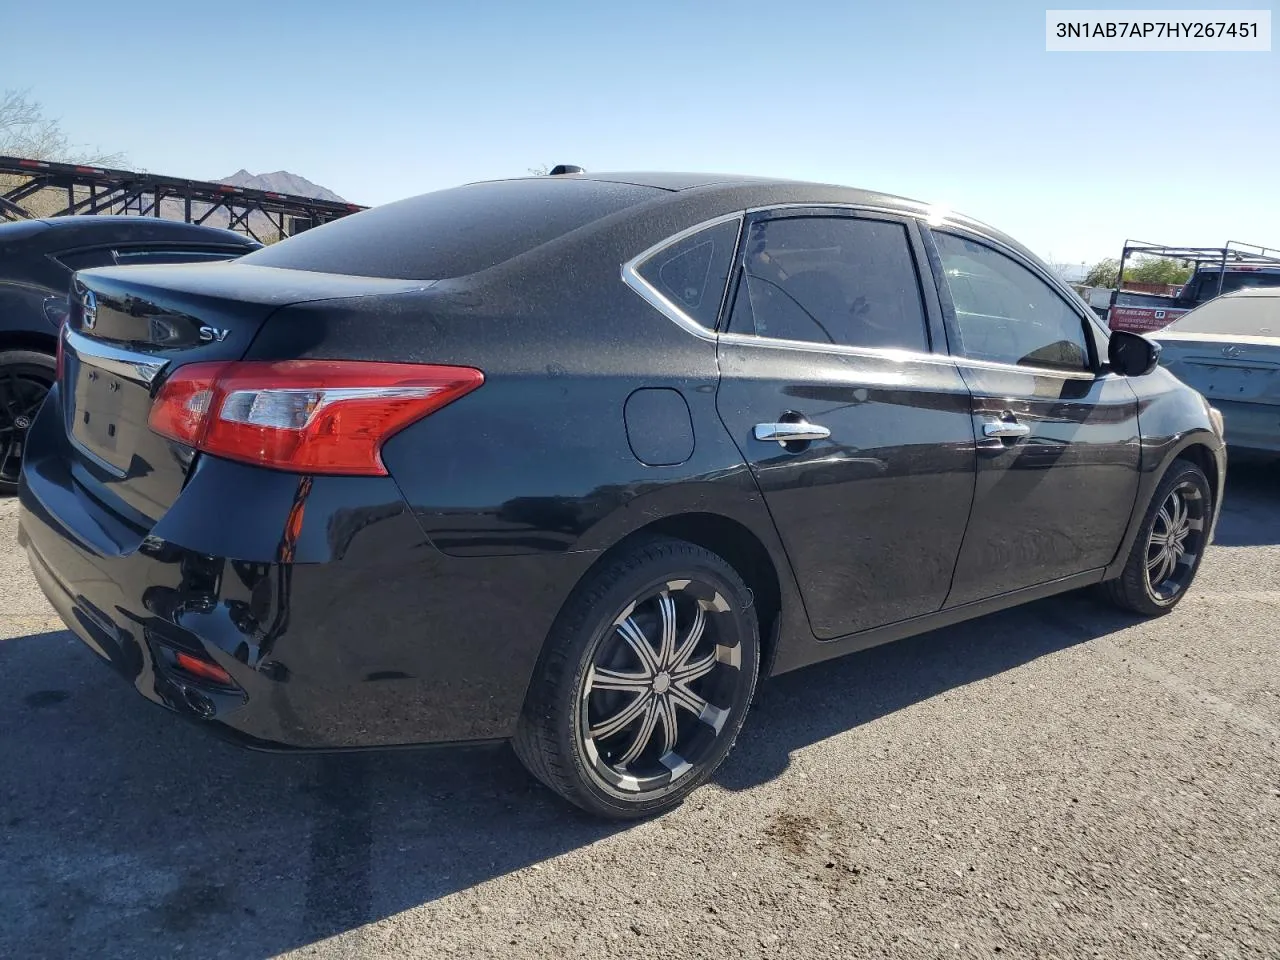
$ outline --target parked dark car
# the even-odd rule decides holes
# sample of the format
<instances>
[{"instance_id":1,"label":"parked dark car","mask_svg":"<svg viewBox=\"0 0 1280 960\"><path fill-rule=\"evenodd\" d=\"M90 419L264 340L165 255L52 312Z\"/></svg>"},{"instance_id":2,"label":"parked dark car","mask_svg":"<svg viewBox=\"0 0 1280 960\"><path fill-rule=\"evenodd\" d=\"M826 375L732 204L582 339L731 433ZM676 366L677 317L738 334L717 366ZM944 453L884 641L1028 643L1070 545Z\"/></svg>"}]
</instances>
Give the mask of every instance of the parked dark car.
<instances>
[{"instance_id":1,"label":"parked dark car","mask_svg":"<svg viewBox=\"0 0 1280 960\"><path fill-rule=\"evenodd\" d=\"M509 740L532 773L571 801L602 816L635 817L670 807L713 774L736 738L760 674L775 674L1062 591L1093 585L1125 609L1152 616L1173 608L1191 585L1217 517L1225 471L1220 420L1202 397L1159 367L1155 345L1135 334L1111 333L1035 256L988 226L879 193L791 182L667 174L570 175L466 185L362 212L225 264L83 271L77 275L58 381L31 431L21 490L20 535L40 584L67 624L148 698L257 748L342 748Z\"/></svg>"},{"instance_id":2,"label":"parked dark car","mask_svg":"<svg viewBox=\"0 0 1280 960\"><path fill-rule=\"evenodd\" d=\"M262 245L233 231L152 218L112 216L75 216L0 224L0 495L15 492L26 431L54 378L57 327L67 315L67 294L74 270L98 266L169 263L228 259L257 249Z\"/></svg>"}]
</instances>

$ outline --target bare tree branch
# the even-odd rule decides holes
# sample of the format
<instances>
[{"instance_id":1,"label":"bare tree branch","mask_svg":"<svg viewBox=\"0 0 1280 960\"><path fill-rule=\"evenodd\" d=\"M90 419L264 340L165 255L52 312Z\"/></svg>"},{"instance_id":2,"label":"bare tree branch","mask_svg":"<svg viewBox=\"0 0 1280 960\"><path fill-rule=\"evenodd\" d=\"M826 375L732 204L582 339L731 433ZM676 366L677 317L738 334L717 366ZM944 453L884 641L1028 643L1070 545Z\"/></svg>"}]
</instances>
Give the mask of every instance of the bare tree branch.
<instances>
[{"instance_id":1,"label":"bare tree branch","mask_svg":"<svg viewBox=\"0 0 1280 960\"><path fill-rule=\"evenodd\" d=\"M124 164L125 155L119 152L111 153L71 143L58 120L46 117L42 106L25 90L5 90L0 96L0 154L40 160L109 166Z\"/></svg>"}]
</instances>

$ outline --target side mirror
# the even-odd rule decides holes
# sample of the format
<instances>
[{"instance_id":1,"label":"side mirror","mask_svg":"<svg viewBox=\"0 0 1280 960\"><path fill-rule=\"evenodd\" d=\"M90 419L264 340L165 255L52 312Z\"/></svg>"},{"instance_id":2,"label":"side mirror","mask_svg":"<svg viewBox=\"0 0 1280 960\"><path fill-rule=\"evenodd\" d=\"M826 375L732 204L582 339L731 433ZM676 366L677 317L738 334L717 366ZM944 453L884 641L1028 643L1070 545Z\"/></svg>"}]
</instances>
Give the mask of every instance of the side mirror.
<instances>
[{"instance_id":1,"label":"side mirror","mask_svg":"<svg viewBox=\"0 0 1280 960\"><path fill-rule=\"evenodd\" d=\"M1121 375L1131 377L1143 376L1153 371L1158 364L1162 349L1159 344L1143 336L1125 331L1112 331L1108 346L1108 363L1112 370Z\"/></svg>"}]
</instances>

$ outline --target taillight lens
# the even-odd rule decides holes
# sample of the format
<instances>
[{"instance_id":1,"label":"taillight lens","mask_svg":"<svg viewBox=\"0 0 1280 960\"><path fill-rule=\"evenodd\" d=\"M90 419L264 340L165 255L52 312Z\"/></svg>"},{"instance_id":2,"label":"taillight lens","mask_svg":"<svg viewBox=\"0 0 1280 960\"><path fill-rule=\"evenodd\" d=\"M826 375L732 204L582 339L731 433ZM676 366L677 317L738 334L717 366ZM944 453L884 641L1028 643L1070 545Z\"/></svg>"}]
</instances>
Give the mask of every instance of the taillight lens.
<instances>
[{"instance_id":1,"label":"taillight lens","mask_svg":"<svg viewBox=\"0 0 1280 960\"><path fill-rule=\"evenodd\" d=\"M223 685L232 685L234 682L229 674L220 666L214 663L200 659L183 652L177 652L175 656L175 663L181 669L199 678Z\"/></svg>"},{"instance_id":2,"label":"taillight lens","mask_svg":"<svg viewBox=\"0 0 1280 960\"><path fill-rule=\"evenodd\" d=\"M195 363L178 368L160 389L149 418L152 431L211 454L258 465L306 473L356 475L386 475L380 453L383 443L394 433L482 385L483 372L467 367L352 361L318 361Z\"/></svg>"},{"instance_id":3,"label":"taillight lens","mask_svg":"<svg viewBox=\"0 0 1280 960\"><path fill-rule=\"evenodd\" d=\"M59 328L56 343L56 382L61 383L64 369L65 333L65 321L63 326Z\"/></svg>"}]
</instances>

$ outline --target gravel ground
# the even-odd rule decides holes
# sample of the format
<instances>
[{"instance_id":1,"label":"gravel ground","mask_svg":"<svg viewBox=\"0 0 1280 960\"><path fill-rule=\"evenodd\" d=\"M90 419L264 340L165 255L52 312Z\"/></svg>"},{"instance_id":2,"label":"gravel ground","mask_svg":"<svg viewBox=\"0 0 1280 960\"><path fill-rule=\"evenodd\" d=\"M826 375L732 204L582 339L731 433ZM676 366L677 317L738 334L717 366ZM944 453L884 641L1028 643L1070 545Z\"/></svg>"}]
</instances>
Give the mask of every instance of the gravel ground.
<instances>
[{"instance_id":1,"label":"gravel ground","mask_svg":"<svg viewBox=\"0 0 1280 960\"><path fill-rule=\"evenodd\" d=\"M0 558L0 957L519 957L1279 957L1280 931L1280 466L1234 470L1219 535L1193 592L1172 616L1137 623L1077 595L1053 599L783 677L767 685L719 779L664 819L620 828L584 819L532 783L506 749L285 759L237 751L144 703L59 626L13 547ZM0 500L0 543L14 542L16 504Z\"/></svg>"}]
</instances>

